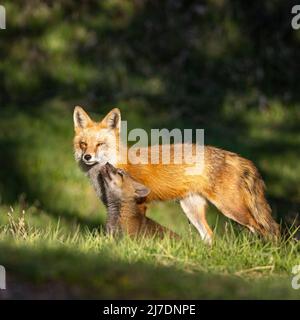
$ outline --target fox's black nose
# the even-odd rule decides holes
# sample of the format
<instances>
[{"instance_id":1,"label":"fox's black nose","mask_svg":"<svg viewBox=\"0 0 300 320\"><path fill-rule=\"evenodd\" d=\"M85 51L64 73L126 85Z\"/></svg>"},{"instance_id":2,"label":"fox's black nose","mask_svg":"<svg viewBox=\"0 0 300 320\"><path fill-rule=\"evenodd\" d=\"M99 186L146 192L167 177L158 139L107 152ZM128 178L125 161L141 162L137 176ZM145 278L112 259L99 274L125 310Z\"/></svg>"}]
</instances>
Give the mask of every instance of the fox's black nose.
<instances>
[{"instance_id":1,"label":"fox's black nose","mask_svg":"<svg viewBox=\"0 0 300 320\"><path fill-rule=\"evenodd\" d=\"M92 158L90 154L85 154L84 156L84 160L88 161Z\"/></svg>"}]
</instances>

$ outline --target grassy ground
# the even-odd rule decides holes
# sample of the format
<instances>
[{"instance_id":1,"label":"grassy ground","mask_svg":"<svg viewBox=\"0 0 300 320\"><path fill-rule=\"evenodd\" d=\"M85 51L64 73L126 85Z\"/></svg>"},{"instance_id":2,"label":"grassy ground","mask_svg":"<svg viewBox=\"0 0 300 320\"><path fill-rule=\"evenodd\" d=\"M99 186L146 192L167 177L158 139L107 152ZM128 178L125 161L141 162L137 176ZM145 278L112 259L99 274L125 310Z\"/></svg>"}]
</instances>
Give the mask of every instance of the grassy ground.
<instances>
[{"instance_id":1,"label":"grassy ground","mask_svg":"<svg viewBox=\"0 0 300 320\"><path fill-rule=\"evenodd\" d=\"M216 241L211 249L203 245L176 203L155 203L149 209L149 215L182 235L184 240L175 244L167 241L122 239L117 241L104 237L100 232L105 220L105 212L88 182L74 161L72 146L73 129L72 112L75 105L83 105L97 120L115 106L120 108L129 128L205 128L205 143L232 151L252 160L258 167L267 185L267 196L276 219L288 225L299 225L300 193L300 97L297 85L300 81L299 65L300 33L290 28L291 8L289 1L264 2L257 0L246 5L243 1L205 1L200 5L194 1L163 1L158 5L153 1L116 0L80 2L64 0L53 3L26 1L3 1L7 14L7 30L1 30L0 53L0 264L7 268L8 290L1 297L14 297L185 298L299 298L300 292L291 288L291 268L299 262L299 244L291 240L277 244L265 244L249 235L244 229L230 223L211 206L208 213L209 223L216 228ZM25 221L21 218L24 209Z\"/></svg>"},{"instance_id":2,"label":"grassy ground","mask_svg":"<svg viewBox=\"0 0 300 320\"><path fill-rule=\"evenodd\" d=\"M0 233L0 261L7 268L8 282L8 292L1 293L3 298L7 297L27 298L31 297L74 298L189 298L204 299L217 298L226 299L239 298L243 299L272 298L286 299L299 297L299 292L291 288L291 268L299 262L300 244L290 239L277 244L265 243L246 232L237 232L228 224L223 236L216 236L215 243L211 248L201 243L198 236L187 228L181 241L149 239L132 240L128 238L114 239L107 237L97 230L82 229L80 225L72 231L66 231L63 225L46 225L39 227L26 221L43 212L23 212L15 211L11 208L6 222Z\"/></svg>"}]
</instances>

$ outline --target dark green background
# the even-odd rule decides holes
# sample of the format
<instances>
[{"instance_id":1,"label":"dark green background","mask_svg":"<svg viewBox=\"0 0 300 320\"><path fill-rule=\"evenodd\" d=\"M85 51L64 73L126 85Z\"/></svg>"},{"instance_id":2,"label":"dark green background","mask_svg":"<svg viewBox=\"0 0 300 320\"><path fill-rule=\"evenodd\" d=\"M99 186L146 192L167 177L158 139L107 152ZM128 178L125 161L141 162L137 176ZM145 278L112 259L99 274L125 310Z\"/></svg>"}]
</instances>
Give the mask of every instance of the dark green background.
<instances>
[{"instance_id":1,"label":"dark green background","mask_svg":"<svg viewBox=\"0 0 300 320\"><path fill-rule=\"evenodd\" d=\"M156 128L205 128L205 142L233 151L254 161L262 173L267 185L267 191L275 216L291 223L299 211L300 195L300 150L299 102L300 58L300 32L291 29L291 1L225 1L220 0L202 1L135 1L119 0L97 1L29 1L4 1L7 13L7 29L0 31L0 190L2 206L18 202L21 194L24 201L58 217L70 217L80 222L83 215L97 223L98 204L89 186L77 168L72 156L72 113L74 105L81 104L99 120L111 108L116 106L121 109L123 118L129 121L129 127Z\"/></svg>"}]
</instances>

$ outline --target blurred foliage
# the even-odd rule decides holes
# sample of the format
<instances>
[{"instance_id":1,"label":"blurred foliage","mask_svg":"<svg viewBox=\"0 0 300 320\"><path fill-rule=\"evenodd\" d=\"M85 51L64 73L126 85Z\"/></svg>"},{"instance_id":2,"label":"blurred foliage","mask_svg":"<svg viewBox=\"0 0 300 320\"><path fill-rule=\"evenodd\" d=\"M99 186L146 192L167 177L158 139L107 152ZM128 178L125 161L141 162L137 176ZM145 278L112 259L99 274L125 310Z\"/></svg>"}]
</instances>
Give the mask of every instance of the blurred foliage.
<instances>
[{"instance_id":1,"label":"blurred foliage","mask_svg":"<svg viewBox=\"0 0 300 320\"><path fill-rule=\"evenodd\" d=\"M299 183L300 175L299 153L300 147L299 109L300 93L298 86L300 78L299 66L300 32L292 29L290 24L293 1L253 1L223 0L189 1L177 0L155 1L146 0L60 1L15 0L3 2L7 12L7 30L0 30L0 180L1 201L5 204L16 202L20 194L25 193L31 203L38 201L42 207L58 216L86 217L88 225L100 223L97 214L98 202L86 180L76 167L72 154L72 108L79 103L99 117L114 106L120 107L124 118L128 120L131 127L157 128L161 127L206 128L205 142L237 152L254 161L262 171L268 187L268 191L275 214L293 217L299 211L300 195Z\"/></svg>"},{"instance_id":2,"label":"blurred foliage","mask_svg":"<svg viewBox=\"0 0 300 320\"><path fill-rule=\"evenodd\" d=\"M58 2L29 0L6 3L8 26L6 31L1 33L1 71L3 78L1 82L1 96L6 105L12 103L30 106L56 95L69 99L82 99L89 107L99 108L99 105L127 103L140 99L151 109L144 111L150 114L155 111L168 113L167 121L176 120L182 116L194 116L197 111L205 112L192 120L205 120L205 114L221 120L224 102L229 101L237 110L250 108L267 108L269 99L275 99L287 105L299 100L297 63L300 46L300 36L291 27L291 1L251 2L217 0L205 1L145 1L113 0L76 2L68 0ZM242 95L246 101L234 101Z\"/></svg>"}]
</instances>

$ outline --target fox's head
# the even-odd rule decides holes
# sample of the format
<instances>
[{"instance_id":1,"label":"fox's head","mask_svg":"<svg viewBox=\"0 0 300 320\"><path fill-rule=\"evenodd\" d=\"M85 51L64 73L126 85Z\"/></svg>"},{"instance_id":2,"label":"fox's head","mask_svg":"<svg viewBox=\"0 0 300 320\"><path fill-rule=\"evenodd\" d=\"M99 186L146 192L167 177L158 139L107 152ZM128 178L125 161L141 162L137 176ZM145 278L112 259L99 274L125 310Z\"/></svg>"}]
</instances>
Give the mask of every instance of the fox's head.
<instances>
[{"instance_id":1,"label":"fox's head","mask_svg":"<svg viewBox=\"0 0 300 320\"><path fill-rule=\"evenodd\" d=\"M117 156L119 144L120 129L121 117L120 110L116 108L112 110L106 115L102 121L98 122L94 122L80 106L75 107L73 116L75 133L74 142L75 161L89 166L97 163L103 165L108 162L115 164L117 160Z\"/></svg>"},{"instance_id":2,"label":"fox's head","mask_svg":"<svg viewBox=\"0 0 300 320\"><path fill-rule=\"evenodd\" d=\"M127 173L124 170L113 167L110 163L106 163L106 165L101 168L101 176L103 180L104 186L107 192L115 199L121 201L133 201L137 203L141 203L145 201L146 198L150 191L147 187L140 183L136 181Z\"/></svg>"}]
</instances>

